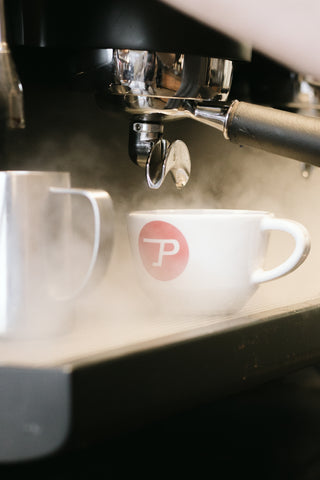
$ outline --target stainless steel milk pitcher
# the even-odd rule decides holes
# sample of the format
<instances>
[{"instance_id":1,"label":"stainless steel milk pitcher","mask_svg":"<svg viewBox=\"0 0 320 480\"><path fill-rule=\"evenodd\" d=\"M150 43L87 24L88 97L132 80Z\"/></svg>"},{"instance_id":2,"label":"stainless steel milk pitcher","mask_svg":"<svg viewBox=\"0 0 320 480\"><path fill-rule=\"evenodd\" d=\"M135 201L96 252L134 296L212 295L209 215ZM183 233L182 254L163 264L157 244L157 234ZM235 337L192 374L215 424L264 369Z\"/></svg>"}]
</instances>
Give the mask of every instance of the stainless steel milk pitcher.
<instances>
[{"instance_id":1,"label":"stainless steel milk pitcher","mask_svg":"<svg viewBox=\"0 0 320 480\"><path fill-rule=\"evenodd\" d=\"M110 259L113 239L113 210L112 201L108 193L102 190L70 188L70 174L66 172L2 171L0 175L0 335L7 337L38 337L64 332L68 327L72 313L71 300L78 296L83 290L99 281L105 273ZM75 194L85 197L90 203L93 216L93 243L91 259L86 272L76 288L72 283L72 253L77 247L77 242L72 235L72 199Z\"/></svg>"}]
</instances>

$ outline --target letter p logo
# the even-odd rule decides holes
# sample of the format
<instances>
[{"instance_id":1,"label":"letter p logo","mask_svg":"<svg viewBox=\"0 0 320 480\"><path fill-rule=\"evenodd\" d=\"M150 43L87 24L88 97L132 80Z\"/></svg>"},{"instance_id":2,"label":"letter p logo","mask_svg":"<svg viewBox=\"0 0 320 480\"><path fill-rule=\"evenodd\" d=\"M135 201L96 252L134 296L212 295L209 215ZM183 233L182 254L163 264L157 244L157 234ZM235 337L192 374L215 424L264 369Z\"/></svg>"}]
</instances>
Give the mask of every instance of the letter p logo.
<instances>
[{"instance_id":1,"label":"letter p logo","mask_svg":"<svg viewBox=\"0 0 320 480\"><path fill-rule=\"evenodd\" d=\"M159 246L159 254L158 259L157 261L152 263L152 266L157 267L162 267L163 257L169 255L174 255L178 253L180 249L180 245L177 239L159 239L147 238L143 238L143 242L148 243L158 244ZM167 249L166 250L166 246L170 246L173 248Z\"/></svg>"},{"instance_id":2,"label":"letter p logo","mask_svg":"<svg viewBox=\"0 0 320 480\"><path fill-rule=\"evenodd\" d=\"M185 238L181 232L170 223L159 221L154 221L145 225L140 232L139 241L139 249L141 258L144 266L150 275L157 279L165 281L173 279L180 275L187 265L189 254L188 246Z\"/></svg>"}]
</instances>

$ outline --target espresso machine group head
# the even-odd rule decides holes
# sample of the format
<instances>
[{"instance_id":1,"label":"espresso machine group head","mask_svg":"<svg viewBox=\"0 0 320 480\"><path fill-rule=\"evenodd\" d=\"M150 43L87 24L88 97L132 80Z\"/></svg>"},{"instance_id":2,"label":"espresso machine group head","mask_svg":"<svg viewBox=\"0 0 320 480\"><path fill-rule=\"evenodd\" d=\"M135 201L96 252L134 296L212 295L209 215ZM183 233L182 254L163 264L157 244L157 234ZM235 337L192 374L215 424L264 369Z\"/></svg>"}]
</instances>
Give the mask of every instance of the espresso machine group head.
<instances>
[{"instance_id":1,"label":"espresso machine group head","mask_svg":"<svg viewBox=\"0 0 320 480\"><path fill-rule=\"evenodd\" d=\"M236 100L229 97L236 64L251 61L252 47L238 42L204 25L157 0L108 0L93 0L89 3L72 0L6 0L7 21L11 44L18 52L24 49L43 50L70 50L77 56L78 70L73 72L78 81L87 81L100 99L104 98L107 102L116 99L116 105L130 114L129 129L129 156L136 164L144 168L148 186L154 189L160 188L169 171L173 178L176 186L179 190L187 184L192 169L187 145L178 139L170 143L164 136L164 125L169 121L185 118L191 118L218 129L226 139L238 144L251 146L314 165L320 166L320 119Z\"/></svg>"},{"instance_id":2,"label":"espresso machine group head","mask_svg":"<svg viewBox=\"0 0 320 480\"><path fill-rule=\"evenodd\" d=\"M188 149L186 144L180 140L176 140L170 144L164 137L164 122L187 117L195 117L195 110L198 103L219 104L223 105L227 100L230 89L233 69L232 61L226 59L205 57L189 54L166 53L145 51L129 50L113 50L112 57L113 70L114 75L109 87L113 94L121 95L123 107L132 115L129 133L129 153L132 160L137 164L145 168L146 178L149 188L160 188L169 170L178 189L183 188L188 181L191 169L191 163Z\"/></svg>"}]
</instances>

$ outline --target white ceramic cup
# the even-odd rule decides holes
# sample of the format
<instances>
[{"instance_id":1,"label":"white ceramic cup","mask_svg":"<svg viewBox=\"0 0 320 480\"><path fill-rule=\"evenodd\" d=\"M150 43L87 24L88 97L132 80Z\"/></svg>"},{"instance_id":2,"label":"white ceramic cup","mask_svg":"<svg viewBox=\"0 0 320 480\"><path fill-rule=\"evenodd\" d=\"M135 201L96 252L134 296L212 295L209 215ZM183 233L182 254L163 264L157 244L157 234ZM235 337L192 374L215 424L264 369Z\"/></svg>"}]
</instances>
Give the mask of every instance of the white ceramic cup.
<instances>
[{"instance_id":1,"label":"white ceramic cup","mask_svg":"<svg viewBox=\"0 0 320 480\"><path fill-rule=\"evenodd\" d=\"M143 289L161 310L181 314L200 315L231 314L241 309L255 292L260 284L286 275L296 269L306 258L310 249L309 234L304 226L292 220L275 218L272 213L262 211L199 209L174 209L170 210L138 211L128 213L128 233L134 260ZM264 270L263 266L266 256L269 234L273 230L285 231L295 239L295 249L284 262L269 270Z\"/></svg>"}]
</instances>

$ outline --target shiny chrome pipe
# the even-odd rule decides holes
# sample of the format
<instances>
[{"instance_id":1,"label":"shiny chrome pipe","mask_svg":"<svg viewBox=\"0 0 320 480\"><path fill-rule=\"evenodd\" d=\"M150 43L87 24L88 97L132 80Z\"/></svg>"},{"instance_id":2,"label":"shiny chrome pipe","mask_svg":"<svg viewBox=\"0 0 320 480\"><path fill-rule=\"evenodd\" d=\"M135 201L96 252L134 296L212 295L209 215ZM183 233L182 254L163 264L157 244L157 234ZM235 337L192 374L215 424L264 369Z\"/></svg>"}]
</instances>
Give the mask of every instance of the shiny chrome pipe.
<instances>
[{"instance_id":1,"label":"shiny chrome pipe","mask_svg":"<svg viewBox=\"0 0 320 480\"><path fill-rule=\"evenodd\" d=\"M23 101L23 89L16 70L14 62L12 58L10 49L7 42L4 4L4 0L0 0L0 92L1 100L4 104L3 106L7 111L7 126L10 128L24 128L25 126L24 108Z\"/></svg>"}]
</instances>

